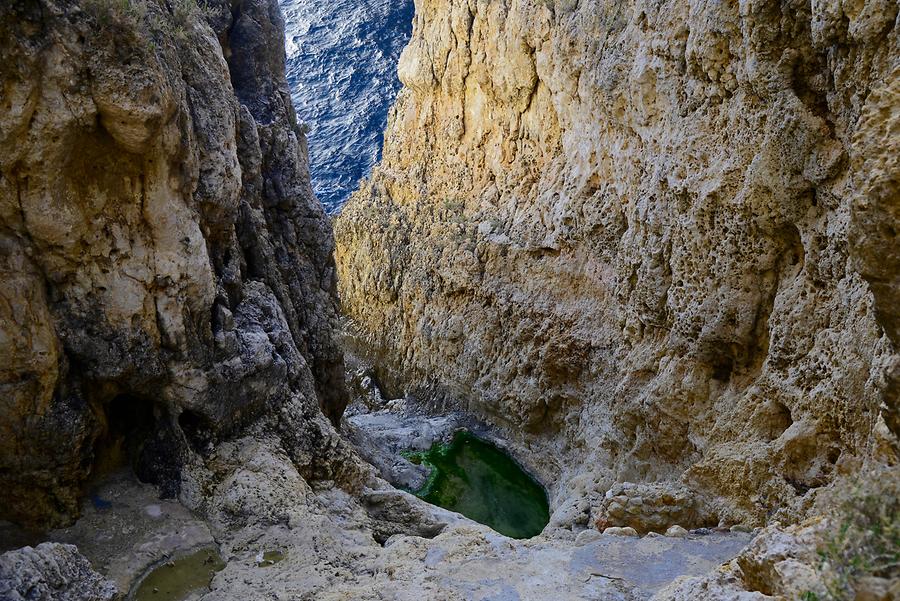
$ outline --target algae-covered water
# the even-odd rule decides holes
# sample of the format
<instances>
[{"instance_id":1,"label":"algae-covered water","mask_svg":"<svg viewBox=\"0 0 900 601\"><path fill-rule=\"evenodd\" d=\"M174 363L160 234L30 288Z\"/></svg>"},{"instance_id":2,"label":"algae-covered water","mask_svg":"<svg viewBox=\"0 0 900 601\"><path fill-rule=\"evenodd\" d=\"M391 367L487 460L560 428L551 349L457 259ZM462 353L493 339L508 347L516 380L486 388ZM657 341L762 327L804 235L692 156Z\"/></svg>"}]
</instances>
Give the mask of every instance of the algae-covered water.
<instances>
[{"instance_id":1,"label":"algae-covered water","mask_svg":"<svg viewBox=\"0 0 900 601\"><path fill-rule=\"evenodd\" d=\"M458 432L449 444L436 444L426 452L410 452L405 455L414 463L422 463L432 468L426 486L413 493L427 502L460 513L473 520L482 523L507 536L514 538L529 538L540 533L549 520L549 510L546 491L512 459L499 449L468 432Z\"/></svg>"},{"instance_id":2,"label":"algae-covered water","mask_svg":"<svg viewBox=\"0 0 900 601\"><path fill-rule=\"evenodd\" d=\"M147 575L128 599L132 601L181 601L197 591L208 589L215 572L220 571L225 565L217 551L212 548L205 548L186 556L159 566Z\"/></svg>"}]
</instances>

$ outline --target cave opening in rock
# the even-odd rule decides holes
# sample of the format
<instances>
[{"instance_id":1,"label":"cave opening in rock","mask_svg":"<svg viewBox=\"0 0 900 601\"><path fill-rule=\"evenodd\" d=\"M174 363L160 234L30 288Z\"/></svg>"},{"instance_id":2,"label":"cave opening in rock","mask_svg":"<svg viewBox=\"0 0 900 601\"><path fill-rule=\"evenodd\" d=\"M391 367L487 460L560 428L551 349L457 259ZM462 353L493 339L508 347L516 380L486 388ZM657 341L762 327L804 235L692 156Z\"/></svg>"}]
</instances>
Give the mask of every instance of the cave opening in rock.
<instances>
[{"instance_id":1,"label":"cave opening in rock","mask_svg":"<svg viewBox=\"0 0 900 601\"><path fill-rule=\"evenodd\" d=\"M91 471L91 481L96 482L124 470L130 470L141 482L158 485L162 497L173 497L178 493L181 459L180 444L168 422L167 413L161 405L143 397L131 394L119 394L105 404L103 414L104 428L94 447L94 459Z\"/></svg>"},{"instance_id":2,"label":"cave opening in rock","mask_svg":"<svg viewBox=\"0 0 900 601\"><path fill-rule=\"evenodd\" d=\"M128 467L133 468L142 446L143 442L155 426L156 421L152 402L127 394L121 394L112 399L104 408L105 428L95 445L92 475L96 480Z\"/></svg>"},{"instance_id":3,"label":"cave opening in rock","mask_svg":"<svg viewBox=\"0 0 900 601\"><path fill-rule=\"evenodd\" d=\"M462 514L512 538L529 538L539 534L549 521L549 505L545 489L514 460L500 449L466 431L457 432L449 444L437 443L427 451L405 453L412 462L426 464L431 469L428 479L422 488L413 493L430 503Z\"/></svg>"}]
</instances>

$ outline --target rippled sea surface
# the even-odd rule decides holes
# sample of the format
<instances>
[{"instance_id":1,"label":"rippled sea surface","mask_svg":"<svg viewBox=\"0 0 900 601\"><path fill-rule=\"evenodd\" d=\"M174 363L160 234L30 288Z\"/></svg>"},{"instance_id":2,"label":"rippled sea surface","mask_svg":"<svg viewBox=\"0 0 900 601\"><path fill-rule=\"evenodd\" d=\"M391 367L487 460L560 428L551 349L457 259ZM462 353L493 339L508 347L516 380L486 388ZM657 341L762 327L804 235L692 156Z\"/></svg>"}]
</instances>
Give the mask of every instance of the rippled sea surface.
<instances>
[{"instance_id":1,"label":"rippled sea surface","mask_svg":"<svg viewBox=\"0 0 900 601\"><path fill-rule=\"evenodd\" d=\"M388 112L400 87L395 68L400 54L410 37L414 9L412 0L280 0L286 23L287 74L298 118L309 126L310 167L314 191L329 213L335 213L379 159Z\"/></svg>"}]
</instances>

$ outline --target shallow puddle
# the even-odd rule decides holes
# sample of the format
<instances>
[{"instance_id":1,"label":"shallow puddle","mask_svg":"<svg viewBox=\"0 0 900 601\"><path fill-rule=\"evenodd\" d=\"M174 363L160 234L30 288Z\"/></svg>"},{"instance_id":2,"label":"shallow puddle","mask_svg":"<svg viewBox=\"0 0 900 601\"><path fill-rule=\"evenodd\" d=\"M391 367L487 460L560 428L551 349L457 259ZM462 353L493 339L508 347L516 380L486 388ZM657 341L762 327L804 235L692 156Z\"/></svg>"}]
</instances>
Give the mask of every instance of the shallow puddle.
<instances>
[{"instance_id":1,"label":"shallow puddle","mask_svg":"<svg viewBox=\"0 0 900 601\"><path fill-rule=\"evenodd\" d=\"M469 432L458 432L449 444L436 444L426 452L409 452L405 454L410 461L424 464L432 468L428 480L422 489L412 492L427 502L460 513L473 520L489 526L502 534L515 538L529 538L540 533L549 520L548 502L544 489L512 459L495 446L479 439Z\"/></svg>"},{"instance_id":2,"label":"shallow puddle","mask_svg":"<svg viewBox=\"0 0 900 601\"><path fill-rule=\"evenodd\" d=\"M215 548L205 548L196 552L161 565L148 574L128 598L129 601L181 601L187 598L193 593L207 589L215 573L226 566Z\"/></svg>"},{"instance_id":3,"label":"shallow puddle","mask_svg":"<svg viewBox=\"0 0 900 601\"><path fill-rule=\"evenodd\" d=\"M256 560L257 566L262 568L269 567L283 560L284 558L284 553L277 550L272 550L258 553Z\"/></svg>"}]
</instances>

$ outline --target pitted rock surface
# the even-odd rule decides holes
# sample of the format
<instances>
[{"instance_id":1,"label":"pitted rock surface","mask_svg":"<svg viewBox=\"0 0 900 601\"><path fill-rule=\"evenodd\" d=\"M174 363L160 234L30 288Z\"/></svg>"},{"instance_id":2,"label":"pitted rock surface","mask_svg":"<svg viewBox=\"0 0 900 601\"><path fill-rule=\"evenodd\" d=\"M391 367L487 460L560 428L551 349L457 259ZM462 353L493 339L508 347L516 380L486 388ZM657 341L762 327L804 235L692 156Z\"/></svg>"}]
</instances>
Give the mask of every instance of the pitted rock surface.
<instances>
[{"instance_id":1,"label":"pitted rock surface","mask_svg":"<svg viewBox=\"0 0 900 601\"><path fill-rule=\"evenodd\" d=\"M170 496L178 494L181 468L212 442L233 435L262 415L283 432L299 455L334 433L318 417L320 408L336 424L346 403L342 357L333 336L337 311L330 225L309 185L305 139L297 124L284 75L283 25L276 0L193 3L40 0L4 2L0 10L0 95L4 107L0 116L0 391L0 517L44 526L65 524L77 514L79 488L95 471L100 447L117 434L143 449L129 458L138 474ZM145 409L147 418L118 433L111 407L118 402L123 415ZM273 417L281 411L298 418L290 428Z\"/></svg>"},{"instance_id":2,"label":"pitted rock surface","mask_svg":"<svg viewBox=\"0 0 900 601\"><path fill-rule=\"evenodd\" d=\"M656 1L420 0L411 41L397 69L404 85L389 121L382 163L335 220L341 301L376 365L377 377L391 397L409 391L431 402L471 410L534 447L544 445L543 480L559 483L550 494L563 506L602 496L615 482L685 484L707 505L715 523L761 525L772 516L795 521L841 469L873 456L885 441L882 422L898 433L897 276L897 77L900 43L896 3L873 0L852 3Z\"/></svg>"},{"instance_id":3,"label":"pitted rock surface","mask_svg":"<svg viewBox=\"0 0 900 601\"><path fill-rule=\"evenodd\" d=\"M55 543L43 543L35 547L26 547L0 555L0 597L6 601L84 601L89 599L93 601L112 601L119 598L119 593L114 582L108 580L93 570L90 563L80 554L75 546Z\"/></svg>"},{"instance_id":4,"label":"pitted rock surface","mask_svg":"<svg viewBox=\"0 0 900 601\"><path fill-rule=\"evenodd\" d=\"M664 485L622 483L615 485L607 491L599 505L594 509L592 522L598 530L612 526L622 526L631 527L642 533L651 532L664 533L673 525L691 528L717 525L714 519L694 492L684 487Z\"/></svg>"}]
</instances>

